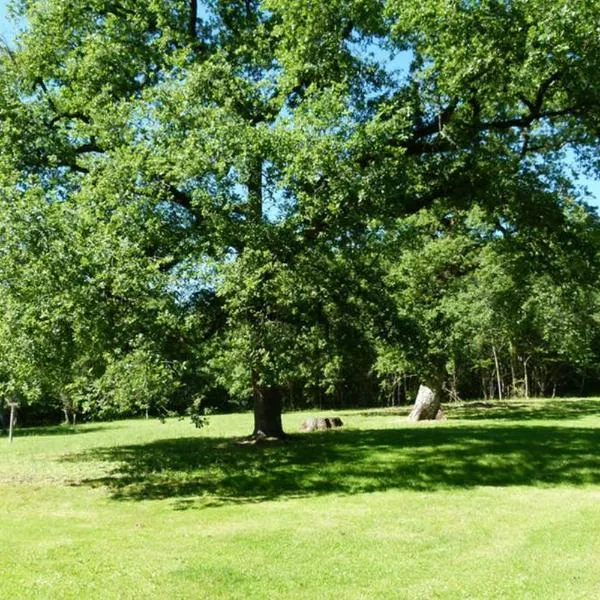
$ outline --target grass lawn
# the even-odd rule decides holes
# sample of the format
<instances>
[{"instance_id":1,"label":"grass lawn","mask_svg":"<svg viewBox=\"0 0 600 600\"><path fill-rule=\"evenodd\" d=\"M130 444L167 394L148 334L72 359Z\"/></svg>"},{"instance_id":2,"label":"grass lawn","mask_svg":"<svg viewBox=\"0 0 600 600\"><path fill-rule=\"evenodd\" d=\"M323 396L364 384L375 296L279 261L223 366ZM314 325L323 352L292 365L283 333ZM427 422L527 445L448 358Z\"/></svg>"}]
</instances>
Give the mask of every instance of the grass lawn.
<instances>
[{"instance_id":1,"label":"grass lawn","mask_svg":"<svg viewBox=\"0 0 600 600\"><path fill-rule=\"evenodd\" d=\"M408 409L336 412L345 422L343 430L293 435L288 442L251 446L235 445L232 439L250 432L252 415L213 416L207 429L198 430L187 421L125 421L77 426L76 431L62 427L19 430L12 445L0 438L0 598L182 598L301 598L320 599L399 598L600 599L600 403L600 399L458 404L447 406L447 422L413 425L405 420ZM284 416L284 427L293 433L306 415L295 412Z\"/></svg>"}]
</instances>

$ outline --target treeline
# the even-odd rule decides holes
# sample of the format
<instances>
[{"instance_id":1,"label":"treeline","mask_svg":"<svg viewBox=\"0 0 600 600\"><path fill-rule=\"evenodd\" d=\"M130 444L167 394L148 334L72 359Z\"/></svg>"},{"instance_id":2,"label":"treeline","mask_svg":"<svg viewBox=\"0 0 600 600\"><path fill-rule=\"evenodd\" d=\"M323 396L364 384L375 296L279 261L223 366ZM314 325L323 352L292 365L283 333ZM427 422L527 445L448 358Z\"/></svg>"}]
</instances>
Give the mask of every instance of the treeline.
<instances>
[{"instance_id":1,"label":"treeline","mask_svg":"<svg viewBox=\"0 0 600 600\"><path fill-rule=\"evenodd\" d=\"M280 355L264 358L277 365L278 391L285 409L315 407L391 406L413 402L418 385L426 380L448 399L591 395L600 391L600 319L598 287L600 223L594 211L571 199L554 201L544 208L563 223L560 228L548 227L549 218L520 226L484 212L480 207L450 211L441 204L378 229L360 251L335 246L319 256L285 265L271 264L262 276L270 283L256 310L272 307L269 345ZM251 284L235 279L236 259L218 267L205 261L176 274L155 267L148 273L128 252L116 258L111 236L101 248L102 226L79 236L80 220L45 221L49 216L38 213L37 226L17 230L15 221L5 222L4 235L16 235L12 253L5 248L0 265L5 283L0 290L4 310L1 320L2 374L7 397L23 401L22 422L82 418L103 419L134 415L167 416L189 414L199 422L207 412L249 409L252 405L251 373L239 353L250 337L233 319L238 296L251 293ZM43 240L45 251L25 252L27 235ZM121 246L132 249L128 232L120 232ZM189 275L211 271L206 280ZM17 264L12 263L15 246L19 248Z\"/></svg>"},{"instance_id":2,"label":"treeline","mask_svg":"<svg viewBox=\"0 0 600 600\"><path fill-rule=\"evenodd\" d=\"M0 47L0 396L22 403L22 418L111 418L123 415L189 414L199 422L207 411L254 407L254 435L282 436L281 411L284 407L384 405L410 401L421 381L448 398L574 395L597 392L600 360L598 293L599 219L575 184L575 167L597 174L600 122L600 1L535 0L493 1L365 0L310 2L303 0L154 0L150 3L32 0L12 5L25 28L11 47Z\"/></svg>"}]
</instances>

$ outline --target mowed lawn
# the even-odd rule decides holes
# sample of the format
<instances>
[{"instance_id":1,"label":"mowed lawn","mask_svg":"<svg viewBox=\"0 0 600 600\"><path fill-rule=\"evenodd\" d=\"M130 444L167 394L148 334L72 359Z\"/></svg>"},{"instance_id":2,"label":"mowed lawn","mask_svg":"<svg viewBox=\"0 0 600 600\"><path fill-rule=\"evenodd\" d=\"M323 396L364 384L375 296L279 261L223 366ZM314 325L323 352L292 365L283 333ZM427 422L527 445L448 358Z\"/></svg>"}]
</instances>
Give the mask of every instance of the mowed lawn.
<instances>
[{"instance_id":1,"label":"mowed lawn","mask_svg":"<svg viewBox=\"0 0 600 600\"><path fill-rule=\"evenodd\" d=\"M357 599L362 598L485 598L600 599L600 399L457 404L447 406L447 422L414 425L405 421L408 409L322 412L340 415L346 424L341 430L309 434L294 433L306 414L286 413L283 424L292 435L288 442L239 446L233 441L251 430L250 414L213 416L207 428L198 431L188 420L128 421L18 431L13 444L0 437L0 598L261 598Z\"/></svg>"}]
</instances>

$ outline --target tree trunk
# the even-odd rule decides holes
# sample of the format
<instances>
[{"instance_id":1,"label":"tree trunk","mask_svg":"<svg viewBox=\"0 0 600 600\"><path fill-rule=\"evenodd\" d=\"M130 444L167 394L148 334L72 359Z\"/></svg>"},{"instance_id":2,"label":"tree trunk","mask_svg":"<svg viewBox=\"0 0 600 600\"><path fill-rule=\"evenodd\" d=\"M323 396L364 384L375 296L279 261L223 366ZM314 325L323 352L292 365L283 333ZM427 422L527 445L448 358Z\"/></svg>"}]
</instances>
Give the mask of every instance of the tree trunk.
<instances>
[{"instance_id":1,"label":"tree trunk","mask_svg":"<svg viewBox=\"0 0 600 600\"><path fill-rule=\"evenodd\" d=\"M529 381L527 365L531 357L527 357L527 358L523 360L524 378L524 388L525 398L529 398Z\"/></svg>"},{"instance_id":2,"label":"tree trunk","mask_svg":"<svg viewBox=\"0 0 600 600\"><path fill-rule=\"evenodd\" d=\"M498 357L495 345L492 345L493 354L495 365L495 371L496 371L498 395L500 401L502 401L502 382L501 377Z\"/></svg>"},{"instance_id":3,"label":"tree trunk","mask_svg":"<svg viewBox=\"0 0 600 600\"><path fill-rule=\"evenodd\" d=\"M188 32L190 36L195 40L197 36L197 24L196 26L198 9L197 3L198 5L197 0L190 0L190 7L188 25Z\"/></svg>"},{"instance_id":4,"label":"tree trunk","mask_svg":"<svg viewBox=\"0 0 600 600\"><path fill-rule=\"evenodd\" d=\"M510 361L511 375L512 381L510 395L514 397L517 395L517 382L516 378L515 359L515 353L514 348L511 343L509 347L510 351Z\"/></svg>"},{"instance_id":5,"label":"tree trunk","mask_svg":"<svg viewBox=\"0 0 600 600\"><path fill-rule=\"evenodd\" d=\"M424 385L420 385L413 409L408 417L410 421L433 420L439 420L445 417L441 408L440 396L439 392L435 392L430 388Z\"/></svg>"},{"instance_id":6,"label":"tree trunk","mask_svg":"<svg viewBox=\"0 0 600 600\"><path fill-rule=\"evenodd\" d=\"M460 401L457 379L456 371L453 371L452 375L451 384L450 391L449 389L450 399L453 401Z\"/></svg>"},{"instance_id":7,"label":"tree trunk","mask_svg":"<svg viewBox=\"0 0 600 600\"><path fill-rule=\"evenodd\" d=\"M280 388L274 387L270 387L262 385L258 382L258 378L255 375L253 383L254 407L254 430L252 436L254 438L272 437L279 438L285 437L282 425L282 401Z\"/></svg>"},{"instance_id":8,"label":"tree trunk","mask_svg":"<svg viewBox=\"0 0 600 600\"><path fill-rule=\"evenodd\" d=\"M16 403L10 403L9 432L9 442L11 442L12 444L14 428L16 424L17 417L16 416Z\"/></svg>"}]
</instances>

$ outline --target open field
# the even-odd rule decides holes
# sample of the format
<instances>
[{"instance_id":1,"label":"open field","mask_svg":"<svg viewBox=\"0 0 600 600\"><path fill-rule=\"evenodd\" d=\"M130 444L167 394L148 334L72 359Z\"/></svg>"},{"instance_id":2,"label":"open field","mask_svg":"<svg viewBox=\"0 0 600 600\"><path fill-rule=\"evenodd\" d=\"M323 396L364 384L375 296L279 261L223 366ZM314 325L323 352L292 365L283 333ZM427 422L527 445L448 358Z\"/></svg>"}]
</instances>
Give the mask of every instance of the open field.
<instances>
[{"instance_id":1,"label":"open field","mask_svg":"<svg viewBox=\"0 0 600 600\"><path fill-rule=\"evenodd\" d=\"M208 427L200 431L187 421L127 421L18 431L13 445L0 438L0 597L5 598L382 598L600 598L600 403L600 399L538 401L449 405L447 422L413 425L404 420L409 409L337 412L347 425L340 431L293 435L288 442L253 446L235 445L231 440L251 430L251 415L212 416ZM293 413L284 416L286 430L296 431L305 414Z\"/></svg>"}]
</instances>

